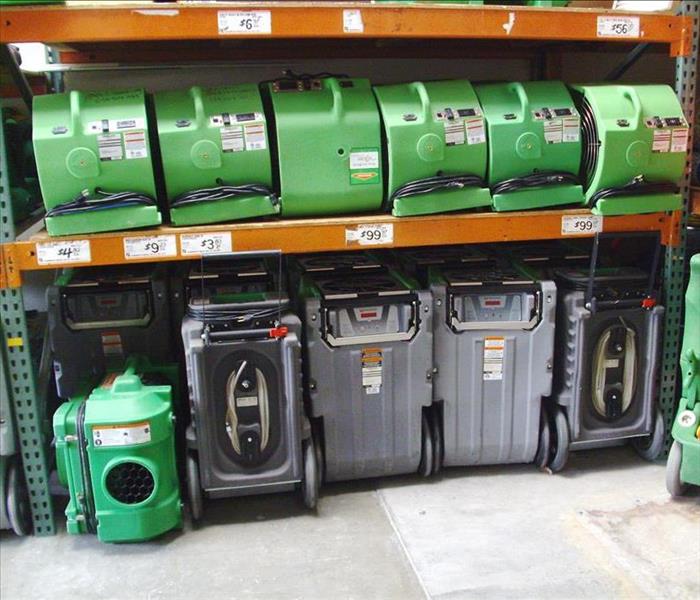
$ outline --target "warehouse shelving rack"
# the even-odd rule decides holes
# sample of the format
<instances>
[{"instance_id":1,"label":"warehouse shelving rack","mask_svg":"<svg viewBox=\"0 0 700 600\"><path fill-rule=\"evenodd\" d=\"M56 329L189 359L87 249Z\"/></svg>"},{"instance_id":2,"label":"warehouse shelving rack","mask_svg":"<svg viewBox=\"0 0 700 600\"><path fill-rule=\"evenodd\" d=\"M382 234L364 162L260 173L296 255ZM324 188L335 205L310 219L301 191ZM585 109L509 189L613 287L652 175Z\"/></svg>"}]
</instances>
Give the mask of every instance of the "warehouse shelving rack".
<instances>
[{"instance_id":1,"label":"warehouse shelving rack","mask_svg":"<svg viewBox=\"0 0 700 600\"><path fill-rule=\"evenodd\" d=\"M363 42L381 41L408 44L431 39L432 54L444 52L447 45L480 40L482 54L508 55L512 43L535 49L541 59L538 71L545 77L556 71L556 54L561 48L547 46L553 42L563 45L611 44L657 44L667 46L671 56L676 57L676 89L689 122L694 123L699 10L698 2L685 0L679 15L623 13L597 9L549 9L509 6L486 6L352 2L164 3L89 3L79 6L27 6L2 9L0 35L3 43L40 42L72 50L62 56L63 62L103 62L149 56L155 61L168 60L177 45L196 56L222 56L217 41L242 42L237 48L244 57L269 57L271 43L296 55L305 50L304 41L336 48L346 44L365 57L374 51ZM286 253L358 249L357 234L363 227L382 225L392 234L382 238L385 247L554 239L564 237L563 223L586 219L591 214L584 210L558 210L531 212L457 214L397 219L386 215L294 220L277 220L179 228L163 226L157 229L50 238L42 231L15 236L7 179L5 149L1 147L1 197L0 295L3 345L36 535L55 532L48 482L48 444L42 433L41 412L29 351L21 284L23 272L89 264L93 266L190 259L182 251L182 236L216 234L236 251L278 249ZM604 218L602 228L604 232L658 231L666 247L664 277L666 315L659 402L669 425L676 405L676 380L682 300L684 233L691 202L689 153L685 179L681 187L684 198L683 211ZM149 238L156 235L172 249L167 255L130 259L125 251L130 238ZM639 28L624 36L601 35L601 22L616 16L630 17ZM252 32L230 27L226 13L264 14ZM56 241L67 242L67 257L64 263L40 259L45 248ZM73 262L70 243L80 241L82 262ZM89 262L85 260L85 242L89 248ZM202 49L199 42L213 44Z\"/></svg>"}]
</instances>

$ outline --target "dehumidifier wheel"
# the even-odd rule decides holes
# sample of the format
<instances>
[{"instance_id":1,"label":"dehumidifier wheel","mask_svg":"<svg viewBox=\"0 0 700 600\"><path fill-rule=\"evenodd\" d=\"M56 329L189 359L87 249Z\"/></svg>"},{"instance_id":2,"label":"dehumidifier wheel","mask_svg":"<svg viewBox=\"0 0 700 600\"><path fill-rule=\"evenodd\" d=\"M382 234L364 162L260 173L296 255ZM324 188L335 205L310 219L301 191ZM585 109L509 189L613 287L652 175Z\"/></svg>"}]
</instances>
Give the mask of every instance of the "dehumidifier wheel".
<instances>
[{"instance_id":1,"label":"dehumidifier wheel","mask_svg":"<svg viewBox=\"0 0 700 600\"><path fill-rule=\"evenodd\" d=\"M422 418L422 428L421 426L422 437L421 458L418 469L418 473L425 478L431 475L433 463L433 446L429 423L425 413L423 413Z\"/></svg>"},{"instance_id":2,"label":"dehumidifier wheel","mask_svg":"<svg viewBox=\"0 0 700 600\"><path fill-rule=\"evenodd\" d=\"M29 498L20 465L18 460L12 460L8 470L7 481L6 511L10 525L15 534L19 536L25 536L31 534L31 511L29 503Z\"/></svg>"},{"instance_id":3,"label":"dehumidifier wheel","mask_svg":"<svg viewBox=\"0 0 700 600\"><path fill-rule=\"evenodd\" d=\"M320 485L316 452L313 437L310 437L302 442L302 450L304 473L301 487L304 504L307 508L312 509L316 507L318 499Z\"/></svg>"},{"instance_id":4,"label":"dehumidifier wheel","mask_svg":"<svg viewBox=\"0 0 700 600\"><path fill-rule=\"evenodd\" d=\"M553 420L554 424L553 435L551 436L549 468L553 472L559 472L564 468L568 459L570 438L568 424L566 416L562 408L556 405L553 410Z\"/></svg>"},{"instance_id":5,"label":"dehumidifier wheel","mask_svg":"<svg viewBox=\"0 0 700 600\"><path fill-rule=\"evenodd\" d=\"M666 467L666 486L670 495L675 498L683 495L686 491L688 486L681 479L682 446L678 441L674 441L671 447Z\"/></svg>"},{"instance_id":6,"label":"dehumidifier wheel","mask_svg":"<svg viewBox=\"0 0 700 600\"><path fill-rule=\"evenodd\" d=\"M541 412L540 424L539 441L537 452L533 463L540 469L546 468L549 462L551 442L551 428L547 409L543 405Z\"/></svg>"},{"instance_id":7,"label":"dehumidifier wheel","mask_svg":"<svg viewBox=\"0 0 700 600\"><path fill-rule=\"evenodd\" d=\"M657 407L651 435L632 439L632 444L637 453L643 458L649 461L653 461L657 459L663 450L665 438L665 426L663 416L660 410Z\"/></svg>"},{"instance_id":8,"label":"dehumidifier wheel","mask_svg":"<svg viewBox=\"0 0 700 600\"><path fill-rule=\"evenodd\" d=\"M440 471L443 463L444 451L441 421L439 412L436 406L433 406L431 413L430 423L433 449L432 475L437 475Z\"/></svg>"},{"instance_id":9,"label":"dehumidifier wheel","mask_svg":"<svg viewBox=\"0 0 700 600\"><path fill-rule=\"evenodd\" d=\"M203 501L200 483L199 470L197 461L193 455L187 453L187 483L190 509L192 518L195 522L201 520L203 509Z\"/></svg>"},{"instance_id":10,"label":"dehumidifier wheel","mask_svg":"<svg viewBox=\"0 0 700 600\"><path fill-rule=\"evenodd\" d=\"M325 468L325 464L321 440L322 438L318 427L312 426L312 434L313 436L317 467L318 479L318 486L319 490L323 483Z\"/></svg>"}]
</instances>

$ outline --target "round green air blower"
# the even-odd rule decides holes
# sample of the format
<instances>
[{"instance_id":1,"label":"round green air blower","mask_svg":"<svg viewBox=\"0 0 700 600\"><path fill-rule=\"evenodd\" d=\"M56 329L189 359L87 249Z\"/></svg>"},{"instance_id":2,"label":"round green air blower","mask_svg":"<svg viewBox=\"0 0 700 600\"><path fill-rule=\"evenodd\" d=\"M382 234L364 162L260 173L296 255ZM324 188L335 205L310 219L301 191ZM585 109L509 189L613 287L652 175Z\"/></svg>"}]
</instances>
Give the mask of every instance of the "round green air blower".
<instances>
[{"instance_id":1,"label":"round green air blower","mask_svg":"<svg viewBox=\"0 0 700 600\"><path fill-rule=\"evenodd\" d=\"M622 85L600 84L574 86L574 91L581 117L584 146L582 175L586 183L586 201L596 214L611 215L645 213L679 209L683 202L676 188L685 165L689 129L680 104L673 90L668 85Z\"/></svg>"},{"instance_id":2,"label":"round green air blower","mask_svg":"<svg viewBox=\"0 0 700 600\"><path fill-rule=\"evenodd\" d=\"M218 222L278 214L279 203L272 189L271 163L267 124L258 87L252 83L232 86L208 89L196 87L186 90L159 92L154 97L163 169L172 222L176 225L189 225Z\"/></svg>"},{"instance_id":3,"label":"round green air blower","mask_svg":"<svg viewBox=\"0 0 700 600\"><path fill-rule=\"evenodd\" d=\"M399 216L447 212L491 205L491 196L485 182L487 161L486 125L479 102L471 84L464 80L423 82L374 87L374 91L381 111L386 142L387 199L393 214Z\"/></svg>"},{"instance_id":4,"label":"round green air blower","mask_svg":"<svg viewBox=\"0 0 700 600\"><path fill-rule=\"evenodd\" d=\"M580 119L572 98L565 85L557 81L522 82L478 84L475 88L486 119L489 150L488 174L495 211L523 210L570 204L582 204L583 192L578 176L581 156Z\"/></svg>"},{"instance_id":5,"label":"round green air blower","mask_svg":"<svg viewBox=\"0 0 700 600\"><path fill-rule=\"evenodd\" d=\"M46 210L46 225L49 235L63 235L117 230L158 225L162 219L155 199L156 193L149 139L144 90L130 90L121 92L78 92L35 96L33 103L33 144L41 190Z\"/></svg>"}]
</instances>

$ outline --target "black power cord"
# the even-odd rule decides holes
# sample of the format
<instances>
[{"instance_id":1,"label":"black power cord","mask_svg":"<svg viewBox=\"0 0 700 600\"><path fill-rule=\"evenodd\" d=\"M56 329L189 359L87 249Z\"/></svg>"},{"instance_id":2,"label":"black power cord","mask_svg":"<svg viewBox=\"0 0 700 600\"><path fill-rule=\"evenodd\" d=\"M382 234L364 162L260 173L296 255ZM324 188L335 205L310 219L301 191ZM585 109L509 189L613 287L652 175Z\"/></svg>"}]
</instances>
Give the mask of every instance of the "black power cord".
<instances>
[{"instance_id":1,"label":"black power cord","mask_svg":"<svg viewBox=\"0 0 700 600\"><path fill-rule=\"evenodd\" d=\"M469 174L462 174L458 175L450 175L436 176L413 181L407 183L401 186L394 191L389 200L391 207L397 199L418 195L427 194L434 192L453 190L468 187L485 187L485 182L481 177Z\"/></svg>"},{"instance_id":2,"label":"black power cord","mask_svg":"<svg viewBox=\"0 0 700 600\"><path fill-rule=\"evenodd\" d=\"M143 193L130 191L112 193L96 188L95 192L96 196L90 197L89 192L85 189L75 198L71 201L56 206L50 209L46 213L46 217L52 217L78 213L89 212L134 206L157 206L155 199Z\"/></svg>"},{"instance_id":3,"label":"black power cord","mask_svg":"<svg viewBox=\"0 0 700 600\"><path fill-rule=\"evenodd\" d=\"M234 305L223 305L209 304L205 306L198 306L190 304L187 310L187 316L195 320L208 323L221 325L229 323L237 325L250 323L261 320L265 320L278 315L279 310L278 306L266 308L255 308L247 309Z\"/></svg>"},{"instance_id":4,"label":"black power cord","mask_svg":"<svg viewBox=\"0 0 700 600\"><path fill-rule=\"evenodd\" d=\"M280 202L277 196L268 186L261 184L245 184L235 186L222 184L217 187L194 190L183 194L175 198L170 204L170 208L176 208L188 205L238 198L254 195L258 195L267 196L272 206L276 206Z\"/></svg>"},{"instance_id":5,"label":"black power cord","mask_svg":"<svg viewBox=\"0 0 700 600\"><path fill-rule=\"evenodd\" d=\"M623 197L640 194L644 195L658 193L675 193L677 190L677 186L669 182L663 182L655 183L647 181L644 176L641 175L634 178L629 182L622 186L601 189L592 196L589 201L589 206L594 206L598 201L608 198Z\"/></svg>"},{"instance_id":6,"label":"black power cord","mask_svg":"<svg viewBox=\"0 0 700 600\"><path fill-rule=\"evenodd\" d=\"M491 190L493 194L500 194L512 192L522 189L527 188L543 187L551 185L571 184L580 185L579 178L575 175L567 172L551 171L541 171L529 175L508 179L494 185Z\"/></svg>"}]
</instances>

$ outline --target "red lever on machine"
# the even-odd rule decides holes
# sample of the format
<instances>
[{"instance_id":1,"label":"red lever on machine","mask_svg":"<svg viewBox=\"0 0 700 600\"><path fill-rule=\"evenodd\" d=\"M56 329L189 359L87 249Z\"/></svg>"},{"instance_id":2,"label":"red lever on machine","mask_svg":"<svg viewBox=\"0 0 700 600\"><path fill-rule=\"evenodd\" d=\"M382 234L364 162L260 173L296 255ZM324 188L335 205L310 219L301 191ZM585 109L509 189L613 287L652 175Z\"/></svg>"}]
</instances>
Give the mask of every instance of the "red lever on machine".
<instances>
[{"instance_id":1,"label":"red lever on machine","mask_svg":"<svg viewBox=\"0 0 700 600\"><path fill-rule=\"evenodd\" d=\"M288 326L278 326L280 327L273 328L269 330L268 334L270 338L280 338L285 337L288 333Z\"/></svg>"}]
</instances>

